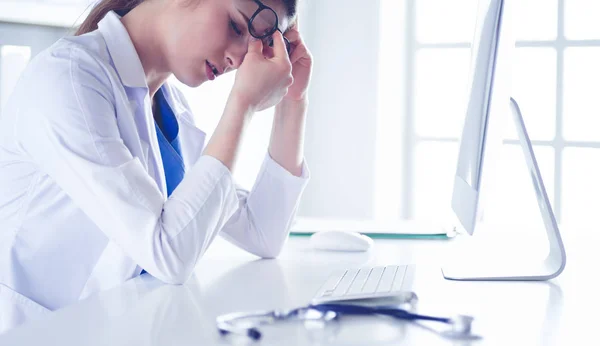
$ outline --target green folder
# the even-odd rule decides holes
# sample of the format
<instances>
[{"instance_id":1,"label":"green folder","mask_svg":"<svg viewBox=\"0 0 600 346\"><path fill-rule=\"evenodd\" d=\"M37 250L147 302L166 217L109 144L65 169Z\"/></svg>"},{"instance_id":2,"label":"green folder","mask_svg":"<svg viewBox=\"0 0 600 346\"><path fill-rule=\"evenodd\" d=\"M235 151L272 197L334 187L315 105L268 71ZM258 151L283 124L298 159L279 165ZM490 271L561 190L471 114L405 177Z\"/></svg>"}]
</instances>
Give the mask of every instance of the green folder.
<instances>
[{"instance_id":1,"label":"green folder","mask_svg":"<svg viewBox=\"0 0 600 346\"><path fill-rule=\"evenodd\" d=\"M361 233L375 239L448 239L452 238L451 234L439 225L432 222L407 220L387 222L378 222L367 220L342 220L326 219L304 218L298 218L292 226L290 236L305 237L310 236L316 232L330 230L336 230Z\"/></svg>"},{"instance_id":2,"label":"green folder","mask_svg":"<svg viewBox=\"0 0 600 346\"><path fill-rule=\"evenodd\" d=\"M360 232L360 233L368 236L374 239L449 239L450 237L446 234L436 234L426 235L418 234L396 233L380 233ZM314 233L302 232L294 232L290 232L290 236L305 237L311 236Z\"/></svg>"}]
</instances>

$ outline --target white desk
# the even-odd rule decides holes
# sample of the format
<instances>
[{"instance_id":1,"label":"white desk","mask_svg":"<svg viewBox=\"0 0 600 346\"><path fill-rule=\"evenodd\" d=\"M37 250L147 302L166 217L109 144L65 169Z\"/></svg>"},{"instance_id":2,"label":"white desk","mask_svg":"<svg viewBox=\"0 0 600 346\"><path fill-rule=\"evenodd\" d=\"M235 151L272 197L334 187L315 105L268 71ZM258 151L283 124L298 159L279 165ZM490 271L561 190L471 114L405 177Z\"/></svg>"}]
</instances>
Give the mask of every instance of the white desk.
<instances>
[{"instance_id":1,"label":"white desk","mask_svg":"<svg viewBox=\"0 0 600 346\"><path fill-rule=\"evenodd\" d=\"M327 328L323 334L311 334L299 324L265 328L261 345L492 345L534 345L599 344L597 313L600 309L599 289L600 265L599 234L590 239L564 234L568 258L566 272L551 282L457 282L444 280L437 262L448 241L376 240L374 249L368 253L345 254L313 251L309 246L307 238L292 238L278 260L258 260L220 239L214 244L198 266L195 276L184 286L163 285L151 277L143 276L57 312L45 319L27 324L0 336L0 345L199 345L232 344L219 336L215 326L215 316L226 312L276 308L290 308L307 303L333 269L351 266L378 265L393 263L418 263L414 289L420 297L419 311L439 314L467 313L475 316L474 330L484 338L474 342L452 342L411 323L376 317L348 318L339 324Z\"/></svg>"}]
</instances>

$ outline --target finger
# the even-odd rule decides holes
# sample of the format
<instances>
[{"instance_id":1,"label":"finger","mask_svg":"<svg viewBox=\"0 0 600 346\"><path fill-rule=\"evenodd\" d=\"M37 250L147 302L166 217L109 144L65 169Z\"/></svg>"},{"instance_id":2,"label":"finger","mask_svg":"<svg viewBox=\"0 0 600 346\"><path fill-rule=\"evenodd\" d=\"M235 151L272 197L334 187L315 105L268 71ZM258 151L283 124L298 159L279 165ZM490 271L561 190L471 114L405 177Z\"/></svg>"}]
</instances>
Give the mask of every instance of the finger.
<instances>
[{"instance_id":1,"label":"finger","mask_svg":"<svg viewBox=\"0 0 600 346\"><path fill-rule=\"evenodd\" d=\"M264 45L263 43L263 56L267 59L272 59L274 56L274 51L272 47L268 45Z\"/></svg>"},{"instance_id":2,"label":"finger","mask_svg":"<svg viewBox=\"0 0 600 346\"><path fill-rule=\"evenodd\" d=\"M288 56L290 57L290 61L291 63L291 58L296 48L297 47L295 43L290 43L290 48L288 52Z\"/></svg>"},{"instance_id":3,"label":"finger","mask_svg":"<svg viewBox=\"0 0 600 346\"><path fill-rule=\"evenodd\" d=\"M300 35L299 31L293 28L290 28L285 34L284 36L291 42L289 43L294 43L300 39L301 38Z\"/></svg>"},{"instance_id":4,"label":"finger","mask_svg":"<svg viewBox=\"0 0 600 346\"><path fill-rule=\"evenodd\" d=\"M301 39L300 41L296 43L293 47L290 58L290 62L293 64L306 55L307 55L307 49Z\"/></svg>"},{"instance_id":5,"label":"finger","mask_svg":"<svg viewBox=\"0 0 600 346\"><path fill-rule=\"evenodd\" d=\"M275 31L275 32L272 37L274 42L273 43L274 57L276 58L280 57L284 58L283 57L287 58L287 51L285 43L282 35L279 31Z\"/></svg>"},{"instance_id":6,"label":"finger","mask_svg":"<svg viewBox=\"0 0 600 346\"><path fill-rule=\"evenodd\" d=\"M252 37L249 41L248 48L248 53L250 53L262 55L263 49L263 44L261 40L253 38Z\"/></svg>"}]
</instances>

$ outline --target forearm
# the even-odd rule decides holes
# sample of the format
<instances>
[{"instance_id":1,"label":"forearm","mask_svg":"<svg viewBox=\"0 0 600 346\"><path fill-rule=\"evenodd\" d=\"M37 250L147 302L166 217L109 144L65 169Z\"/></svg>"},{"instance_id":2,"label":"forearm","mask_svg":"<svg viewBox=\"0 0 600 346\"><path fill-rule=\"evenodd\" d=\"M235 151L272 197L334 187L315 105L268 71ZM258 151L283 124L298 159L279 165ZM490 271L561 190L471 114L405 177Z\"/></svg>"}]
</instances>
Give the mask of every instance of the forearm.
<instances>
[{"instance_id":1,"label":"forearm","mask_svg":"<svg viewBox=\"0 0 600 346\"><path fill-rule=\"evenodd\" d=\"M208 144L207 144L203 154L212 156L220 161L231 171L233 171L233 167L236 159L243 132L253 113L253 111L243 99L231 94L228 100L223 114Z\"/></svg>"},{"instance_id":2,"label":"forearm","mask_svg":"<svg viewBox=\"0 0 600 346\"><path fill-rule=\"evenodd\" d=\"M302 165L304 158L304 135L308 100L296 101L286 101L284 100L276 106L269 148L269 153L272 159L295 176L302 176Z\"/></svg>"}]
</instances>

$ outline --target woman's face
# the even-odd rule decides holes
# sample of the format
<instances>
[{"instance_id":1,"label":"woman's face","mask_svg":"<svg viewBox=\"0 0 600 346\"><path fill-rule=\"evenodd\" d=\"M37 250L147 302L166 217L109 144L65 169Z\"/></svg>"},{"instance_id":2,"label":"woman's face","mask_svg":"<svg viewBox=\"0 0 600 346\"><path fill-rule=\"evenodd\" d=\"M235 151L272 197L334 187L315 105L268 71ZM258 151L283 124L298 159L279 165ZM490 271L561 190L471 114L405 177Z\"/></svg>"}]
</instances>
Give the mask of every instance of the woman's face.
<instances>
[{"instance_id":1,"label":"woman's face","mask_svg":"<svg viewBox=\"0 0 600 346\"><path fill-rule=\"evenodd\" d=\"M191 87L195 87L213 78L213 74L210 70L214 68L218 71L217 77L222 74L238 68L242 62L246 53L249 40L251 36L248 31L248 21L259 7L253 0L179 0L173 2L165 14L162 28L165 34L166 59L170 69L179 81ZM283 32L287 31L288 21L284 4L279 0L260 0L263 4L270 7L276 12L279 19L279 29Z\"/></svg>"}]
</instances>

